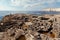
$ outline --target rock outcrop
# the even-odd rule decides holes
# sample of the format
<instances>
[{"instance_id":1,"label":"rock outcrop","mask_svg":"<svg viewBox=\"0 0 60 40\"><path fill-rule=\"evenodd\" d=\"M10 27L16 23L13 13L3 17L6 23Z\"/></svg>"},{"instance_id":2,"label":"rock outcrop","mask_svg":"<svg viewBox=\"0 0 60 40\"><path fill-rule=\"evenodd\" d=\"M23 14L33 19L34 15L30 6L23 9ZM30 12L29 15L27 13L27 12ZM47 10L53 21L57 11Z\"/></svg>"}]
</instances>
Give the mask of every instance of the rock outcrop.
<instances>
[{"instance_id":1,"label":"rock outcrop","mask_svg":"<svg viewBox=\"0 0 60 40\"><path fill-rule=\"evenodd\" d=\"M40 16L27 14L11 14L9 15L4 16L2 20L0 22L0 40L49 40L53 39L54 40L54 38L59 38L60 36L60 30L59 32L60 28L59 25L60 27L60 16L58 15L46 15Z\"/></svg>"}]
</instances>

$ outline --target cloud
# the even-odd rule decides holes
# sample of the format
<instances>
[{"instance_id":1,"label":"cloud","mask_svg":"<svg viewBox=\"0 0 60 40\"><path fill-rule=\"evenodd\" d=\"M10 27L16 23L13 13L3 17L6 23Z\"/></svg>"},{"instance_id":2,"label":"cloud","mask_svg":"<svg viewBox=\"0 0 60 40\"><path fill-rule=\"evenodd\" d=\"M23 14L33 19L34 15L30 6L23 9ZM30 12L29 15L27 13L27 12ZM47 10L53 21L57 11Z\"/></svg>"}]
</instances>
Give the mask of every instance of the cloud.
<instances>
[{"instance_id":1,"label":"cloud","mask_svg":"<svg viewBox=\"0 0 60 40\"><path fill-rule=\"evenodd\" d=\"M10 11L8 10L12 11L10 10L16 10L16 9L11 7L0 5L0 11Z\"/></svg>"},{"instance_id":2,"label":"cloud","mask_svg":"<svg viewBox=\"0 0 60 40\"><path fill-rule=\"evenodd\" d=\"M19 6L20 5L20 1L18 0L11 0L11 4L14 6Z\"/></svg>"},{"instance_id":3,"label":"cloud","mask_svg":"<svg viewBox=\"0 0 60 40\"><path fill-rule=\"evenodd\" d=\"M0 4L3 4L1 5L0 6L0 10L20 10L21 12L21 10L25 11L25 10L29 11L30 10L35 10L33 11L38 10L48 7L55 7L57 6L54 6L58 4L56 2L60 2L60 0L7 0L3 1L5 0L0 0ZM60 5L58 5L58 6L59 6Z\"/></svg>"},{"instance_id":4,"label":"cloud","mask_svg":"<svg viewBox=\"0 0 60 40\"><path fill-rule=\"evenodd\" d=\"M35 6L41 5L40 0L18 0L20 1L16 0L11 0L12 7L13 6L17 6L15 7L20 6L21 6L25 9L26 8L31 8Z\"/></svg>"},{"instance_id":5,"label":"cloud","mask_svg":"<svg viewBox=\"0 0 60 40\"><path fill-rule=\"evenodd\" d=\"M48 4L52 4L56 1L54 0L11 0L12 7L13 6L23 6L25 8L26 7L30 7L35 5L39 5L42 4L42 5L46 3Z\"/></svg>"},{"instance_id":6,"label":"cloud","mask_svg":"<svg viewBox=\"0 0 60 40\"><path fill-rule=\"evenodd\" d=\"M29 0L11 0L11 4L14 4L11 6L21 6L30 5L31 3L31 5L35 4L35 2L39 3L37 1Z\"/></svg>"}]
</instances>

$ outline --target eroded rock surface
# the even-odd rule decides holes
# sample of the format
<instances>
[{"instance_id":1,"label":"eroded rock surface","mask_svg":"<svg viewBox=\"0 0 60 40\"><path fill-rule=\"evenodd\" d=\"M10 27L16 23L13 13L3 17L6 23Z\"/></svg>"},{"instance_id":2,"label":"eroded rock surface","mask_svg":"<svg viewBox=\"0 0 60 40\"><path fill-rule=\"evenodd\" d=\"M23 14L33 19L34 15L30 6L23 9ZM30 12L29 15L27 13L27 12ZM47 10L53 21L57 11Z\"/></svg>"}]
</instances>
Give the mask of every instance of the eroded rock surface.
<instances>
[{"instance_id":1,"label":"eroded rock surface","mask_svg":"<svg viewBox=\"0 0 60 40\"><path fill-rule=\"evenodd\" d=\"M60 38L60 15L44 15L40 16L27 14L12 14L4 16L2 20L0 22L0 40L49 40L53 39L54 40L54 38Z\"/></svg>"}]
</instances>

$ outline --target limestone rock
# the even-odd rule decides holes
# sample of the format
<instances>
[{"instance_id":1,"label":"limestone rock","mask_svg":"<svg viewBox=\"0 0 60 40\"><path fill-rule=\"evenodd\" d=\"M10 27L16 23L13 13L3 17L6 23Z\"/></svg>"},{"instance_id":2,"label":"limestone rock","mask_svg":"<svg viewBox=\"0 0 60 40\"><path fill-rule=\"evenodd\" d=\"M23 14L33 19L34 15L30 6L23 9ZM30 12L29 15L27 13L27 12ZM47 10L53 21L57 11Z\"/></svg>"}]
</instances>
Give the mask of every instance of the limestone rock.
<instances>
[{"instance_id":1,"label":"limestone rock","mask_svg":"<svg viewBox=\"0 0 60 40\"><path fill-rule=\"evenodd\" d=\"M0 40L50 40L56 38L60 38L59 34L60 36L60 16L58 15L46 15L40 16L27 14L11 14L9 15L4 16L2 20L0 22Z\"/></svg>"}]
</instances>

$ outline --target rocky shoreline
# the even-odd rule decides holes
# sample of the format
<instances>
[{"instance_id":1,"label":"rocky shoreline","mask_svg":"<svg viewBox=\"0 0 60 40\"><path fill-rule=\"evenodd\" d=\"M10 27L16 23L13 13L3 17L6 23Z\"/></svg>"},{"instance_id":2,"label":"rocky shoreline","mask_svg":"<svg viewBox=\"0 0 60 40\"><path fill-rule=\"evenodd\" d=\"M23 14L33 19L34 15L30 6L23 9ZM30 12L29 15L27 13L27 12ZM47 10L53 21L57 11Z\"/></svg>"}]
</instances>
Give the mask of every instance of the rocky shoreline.
<instances>
[{"instance_id":1,"label":"rocky shoreline","mask_svg":"<svg viewBox=\"0 0 60 40\"><path fill-rule=\"evenodd\" d=\"M28 14L11 14L9 15L4 16L2 20L0 22L0 40L49 40L53 39L54 40L54 38L60 38L60 15L46 15L48 14L40 16Z\"/></svg>"}]
</instances>

